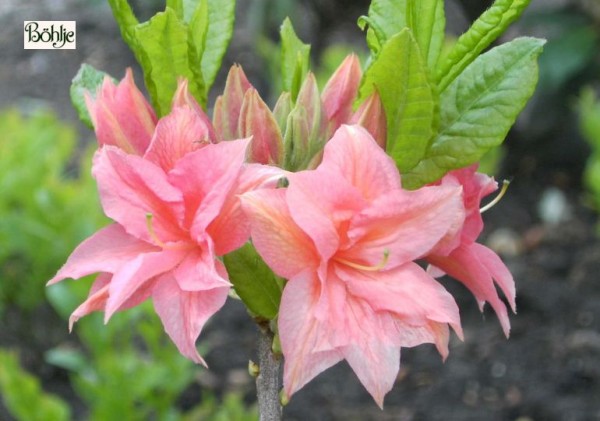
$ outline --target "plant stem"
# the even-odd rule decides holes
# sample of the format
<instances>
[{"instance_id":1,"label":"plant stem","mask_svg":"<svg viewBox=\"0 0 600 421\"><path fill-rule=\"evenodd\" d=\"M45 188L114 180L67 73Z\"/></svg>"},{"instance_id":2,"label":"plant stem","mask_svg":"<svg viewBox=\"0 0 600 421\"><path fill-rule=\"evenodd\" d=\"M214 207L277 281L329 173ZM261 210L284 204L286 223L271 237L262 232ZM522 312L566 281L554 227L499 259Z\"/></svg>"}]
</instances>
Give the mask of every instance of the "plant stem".
<instances>
[{"instance_id":1,"label":"plant stem","mask_svg":"<svg viewBox=\"0 0 600 421\"><path fill-rule=\"evenodd\" d=\"M282 416L282 410L280 402L279 394L281 387L281 377L282 361L281 357L274 355L272 351L273 333L268 329L260 328L259 332L258 347L259 366L260 372L256 379L257 394L260 417L260 421L280 421Z\"/></svg>"}]
</instances>

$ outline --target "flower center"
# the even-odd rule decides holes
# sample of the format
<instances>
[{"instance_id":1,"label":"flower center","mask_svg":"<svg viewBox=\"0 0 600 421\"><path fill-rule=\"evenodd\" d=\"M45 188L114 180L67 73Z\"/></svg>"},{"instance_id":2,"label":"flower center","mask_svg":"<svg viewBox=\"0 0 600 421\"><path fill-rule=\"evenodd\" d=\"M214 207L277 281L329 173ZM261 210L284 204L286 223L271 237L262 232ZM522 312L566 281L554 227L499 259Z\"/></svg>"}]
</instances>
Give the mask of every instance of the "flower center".
<instances>
[{"instance_id":1,"label":"flower center","mask_svg":"<svg viewBox=\"0 0 600 421\"><path fill-rule=\"evenodd\" d=\"M381 261L377 265L373 266L369 266L360 264L353 262L347 260L339 257L333 258L338 262L344 264L358 270L374 272L379 271L384 269L389 259L389 251L386 247L383 252L383 256Z\"/></svg>"},{"instance_id":2,"label":"flower center","mask_svg":"<svg viewBox=\"0 0 600 421\"><path fill-rule=\"evenodd\" d=\"M499 193L493 200L486 205L480 209L480 213L483 213L490 209L498 203L503 197L505 195L511 181L507 180L503 180L503 184Z\"/></svg>"},{"instance_id":3,"label":"flower center","mask_svg":"<svg viewBox=\"0 0 600 421\"><path fill-rule=\"evenodd\" d=\"M155 244L163 249L168 250L184 250L192 248L191 244L167 244L162 241L158 236L155 231L153 227L153 217L152 213L146 213L146 223L147 229L151 239L153 240Z\"/></svg>"}]
</instances>

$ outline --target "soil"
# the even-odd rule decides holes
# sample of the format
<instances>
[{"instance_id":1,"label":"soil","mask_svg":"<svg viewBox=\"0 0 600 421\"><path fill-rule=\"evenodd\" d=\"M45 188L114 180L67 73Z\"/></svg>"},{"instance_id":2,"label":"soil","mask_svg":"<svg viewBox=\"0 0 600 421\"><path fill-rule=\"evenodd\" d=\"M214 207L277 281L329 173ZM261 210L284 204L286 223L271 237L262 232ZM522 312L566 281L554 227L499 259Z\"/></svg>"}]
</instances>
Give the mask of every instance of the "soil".
<instances>
[{"instance_id":1,"label":"soil","mask_svg":"<svg viewBox=\"0 0 600 421\"><path fill-rule=\"evenodd\" d=\"M383 412L378 408L344 362L317 377L294 396L284 411L285 420L460 420L579 421L600 420L600 244L597 233L597 216L587 203L587 198L579 180L588 150L576 133L575 119L570 111L555 110L558 120L541 119L543 106L532 104L507 141L507 155L499 178L511 176L515 178L505 199L486 215L484 242L500 250L517 283L517 315L511 315L512 331L507 341L493 313L487 307L482 315L470 293L451 279L443 281L459 302L465 335L464 343L453 336L448 359L444 363L432 345L402 350L401 369L395 386L386 398ZM23 2L9 1L0 8L0 108L16 104L27 107L40 101L54 109L60 117L77 125L83 139L91 138L91 133L77 122L68 99L69 82L82 62L88 62L120 78L126 66L136 67L132 57L120 39L117 28L105 6L57 0L38 3L32 0ZM232 300L216 315L202 336L211 349L206 358L211 369L201 374L201 386L222 393L229 390L243 391L251 400L254 388L246 370L248 359L254 356L256 329L240 303ZM85 418L85 410L70 388L66 372L44 363L43 353L67 337L64 322L47 307L42 307L26 320L13 308L4 317L0 331L0 347L18 348L24 365L42 379L44 388L71 401L78 419ZM78 50L50 51L27 51L22 48L22 20L78 20ZM241 62L253 82L264 88L268 83L258 77L261 65L249 59L243 21L226 60ZM364 5L350 10L348 20L332 28L322 24L300 23L301 32L327 28L329 37L343 37L347 22L355 23L357 15L365 12ZM558 201L549 208L558 212L558 221L543 220L538 209L552 192L558 192ZM198 384L181 398L185 408L198 391ZM0 420L11 419L0 402ZM303 7L317 15L310 2L298 2ZM538 96L538 104L548 104Z\"/></svg>"}]
</instances>

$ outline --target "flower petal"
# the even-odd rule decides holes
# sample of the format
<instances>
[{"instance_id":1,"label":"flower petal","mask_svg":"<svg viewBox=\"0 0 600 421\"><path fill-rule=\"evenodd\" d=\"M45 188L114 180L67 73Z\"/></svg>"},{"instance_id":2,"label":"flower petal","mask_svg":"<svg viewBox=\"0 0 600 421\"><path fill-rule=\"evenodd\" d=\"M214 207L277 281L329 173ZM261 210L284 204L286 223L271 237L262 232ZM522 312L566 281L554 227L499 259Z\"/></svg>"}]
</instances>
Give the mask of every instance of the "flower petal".
<instances>
[{"instance_id":1,"label":"flower petal","mask_svg":"<svg viewBox=\"0 0 600 421\"><path fill-rule=\"evenodd\" d=\"M367 208L353 219L348 230L348 237L353 246L339 255L346 261L356 261L360 264L374 266L379 264L387 253L387 263L385 267L389 269L421 257L428 253L451 228L464 219L460 187L427 187L414 191L395 190L390 195L382 195Z\"/></svg>"},{"instance_id":2,"label":"flower petal","mask_svg":"<svg viewBox=\"0 0 600 421\"><path fill-rule=\"evenodd\" d=\"M207 145L203 148L187 155L177 162L176 166L168 173L169 181L183 192L186 212L184 225L189 228L192 239L196 240L203 235L207 227L220 212L226 200L233 192L241 171L250 139L241 139L239 140Z\"/></svg>"},{"instance_id":3,"label":"flower petal","mask_svg":"<svg viewBox=\"0 0 600 421\"><path fill-rule=\"evenodd\" d=\"M184 211L182 194L167 181L166 175L161 168L143 158L133 155L128 155L116 148L108 146L96 153L92 171L97 180L102 205L106 215L122 225L128 233L152 244L155 240L148 230L147 217L148 213L152 215L152 227L156 235L164 243L181 240L183 234L180 227Z\"/></svg>"},{"instance_id":4,"label":"flower petal","mask_svg":"<svg viewBox=\"0 0 600 421\"><path fill-rule=\"evenodd\" d=\"M173 271L173 276L177 281L180 288L185 291L203 291L221 287L230 287L231 285L228 280L227 272L222 270L222 263L215 258L212 248L206 244L206 247L189 253L178 265Z\"/></svg>"},{"instance_id":5,"label":"flower petal","mask_svg":"<svg viewBox=\"0 0 600 421\"><path fill-rule=\"evenodd\" d=\"M265 189L247 193L241 196L243 210L250 218L252 238L254 245L261 256L273 271L279 276L289 279L309 267L317 268L319 261L314 244L311 240L298 226L291 217L285 198L286 191L282 189L269 190Z\"/></svg>"},{"instance_id":6,"label":"flower petal","mask_svg":"<svg viewBox=\"0 0 600 421\"><path fill-rule=\"evenodd\" d=\"M350 295L366 301L375 312L390 312L396 315L401 322L414 326L421 326L429 328L430 322L450 324L461 338L462 332L458 307L452 296L436 281L415 263L410 262L395 269L372 272L358 270L340 265L336 265L336 272L341 279L345 281Z\"/></svg>"},{"instance_id":7,"label":"flower petal","mask_svg":"<svg viewBox=\"0 0 600 421\"><path fill-rule=\"evenodd\" d=\"M239 181L233 193L227 196L220 212L207 228L207 232L214 242L215 252L216 256L222 256L240 247L249 239L250 233L250 223L241 206L241 202L239 196L245 193L256 189L267 188L275 188L279 179L284 176L285 172L277 167L255 164L248 164L243 167L242 172L239 177Z\"/></svg>"},{"instance_id":8,"label":"flower petal","mask_svg":"<svg viewBox=\"0 0 600 421\"><path fill-rule=\"evenodd\" d=\"M209 118L193 96L189 93L189 84L187 79L181 78L178 82L178 87L173 97L172 108L182 107L186 106L192 108L200 119L208 131L208 138L212 144L217 142L217 140L215 131Z\"/></svg>"},{"instance_id":9,"label":"flower petal","mask_svg":"<svg viewBox=\"0 0 600 421\"><path fill-rule=\"evenodd\" d=\"M133 77L131 69L127 69L125 77L117 86L112 82L110 78L106 77L94 100L91 96L86 96L86 104L93 122L96 135L100 145L116 145L128 153L143 154L148 146L156 124L156 117L150 105L136 86Z\"/></svg>"},{"instance_id":10,"label":"flower petal","mask_svg":"<svg viewBox=\"0 0 600 421\"><path fill-rule=\"evenodd\" d=\"M317 170L315 171L306 171L288 175L289 185L286 196L291 216L298 225L312 239L324 261L326 261L336 252L340 245L340 234L344 234L342 227L356 213L365 207L366 203L359 192L342 177L336 173Z\"/></svg>"},{"instance_id":11,"label":"flower petal","mask_svg":"<svg viewBox=\"0 0 600 421\"><path fill-rule=\"evenodd\" d=\"M49 286L66 278L76 279L93 273L102 272L115 273L119 268L133 259L139 254L158 250L158 248L146 242L140 240L126 233L124 229L118 224L112 224L103 228L84 241L75 249L61 269L48 283Z\"/></svg>"},{"instance_id":12,"label":"flower petal","mask_svg":"<svg viewBox=\"0 0 600 421\"><path fill-rule=\"evenodd\" d=\"M343 355L363 385L371 395L380 408L383 408L384 396L392 389L399 370L400 362L400 346L392 340L391 335L397 334L395 326L389 314L376 312L364 301L359 299L354 299L350 297L348 301L347 321L348 330L347 334L352 338L347 346L343 348Z\"/></svg>"},{"instance_id":13,"label":"flower petal","mask_svg":"<svg viewBox=\"0 0 600 421\"><path fill-rule=\"evenodd\" d=\"M314 308L318 300L319 294L318 282L311 271L305 271L304 273L292 279L286 284L282 296L278 321L280 340L285 360L283 380L285 393L289 397L316 376L342 359L341 352L336 350L322 351L315 351L319 346L327 329L323 322L318 320L314 315Z\"/></svg>"},{"instance_id":14,"label":"flower petal","mask_svg":"<svg viewBox=\"0 0 600 421\"><path fill-rule=\"evenodd\" d=\"M104 309L108 296L108 291L109 285L112 275L107 273L102 273L97 277L92 286L86 300L74 310L69 319L69 331L71 331L74 324L82 317L95 311L100 311Z\"/></svg>"},{"instance_id":15,"label":"flower petal","mask_svg":"<svg viewBox=\"0 0 600 421\"><path fill-rule=\"evenodd\" d=\"M200 118L195 110L188 106L180 106L172 109L171 113L161 119L158 123L153 137L150 146L144 156L144 158L154 162L166 172L172 169L177 161L189 153L210 143L210 131L205 122Z\"/></svg>"},{"instance_id":16,"label":"flower petal","mask_svg":"<svg viewBox=\"0 0 600 421\"><path fill-rule=\"evenodd\" d=\"M471 291L476 298L481 309L487 300L495 311L505 334L508 338L510 330L510 323L506 307L499 297L494 284L494 276L500 276L504 285L509 282L505 277L504 271L492 273L490 269L497 270L497 263L493 263L490 259L489 253L484 252L483 257L480 254L482 246L475 244L457 247L449 256L431 255L427 257L427 261L462 283ZM512 302L514 296L514 292L510 292L510 285L505 285L509 293L507 297Z\"/></svg>"},{"instance_id":17,"label":"flower petal","mask_svg":"<svg viewBox=\"0 0 600 421\"><path fill-rule=\"evenodd\" d=\"M113 275L109 288L109 297L107 301L105 312L105 322L107 322L114 313L122 308L124 303L136 295L145 285L156 277L175 268L185 257L188 252L179 250L166 250L162 251L147 253L139 255Z\"/></svg>"},{"instance_id":18,"label":"flower petal","mask_svg":"<svg viewBox=\"0 0 600 421\"><path fill-rule=\"evenodd\" d=\"M363 127L342 125L325 146L323 160L321 166L334 173L340 173L355 187L362 193L364 198L370 201L388 191L401 188L400 176L393 160L381 148L367 131Z\"/></svg>"},{"instance_id":19,"label":"flower petal","mask_svg":"<svg viewBox=\"0 0 600 421\"><path fill-rule=\"evenodd\" d=\"M167 274L159 278L152 294L155 309L160 318L167 333L175 344L182 355L197 363L207 366L197 351L195 343L206 321L223 306L226 300L229 288L226 287L197 292L190 292L181 290L177 282L171 275Z\"/></svg>"}]
</instances>

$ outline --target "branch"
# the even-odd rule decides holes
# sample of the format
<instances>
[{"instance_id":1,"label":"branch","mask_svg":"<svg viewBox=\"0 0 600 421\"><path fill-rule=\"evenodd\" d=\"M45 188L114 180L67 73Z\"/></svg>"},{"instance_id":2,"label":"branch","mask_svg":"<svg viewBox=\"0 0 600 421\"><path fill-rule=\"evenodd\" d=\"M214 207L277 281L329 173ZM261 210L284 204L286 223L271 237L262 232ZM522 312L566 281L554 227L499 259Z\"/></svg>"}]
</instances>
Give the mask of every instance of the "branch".
<instances>
[{"instance_id":1,"label":"branch","mask_svg":"<svg viewBox=\"0 0 600 421\"><path fill-rule=\"evenodd\" d=\"M282 410L279 395L281 387L281 377L282 361L280 356L275 356L272 351L273 334L270 330L261 327L259 331L258 349L259 365L260 372L256 379L257 394L260 417L260 421L280 421L282 418Z\"/></svg>"}]
</instances>

